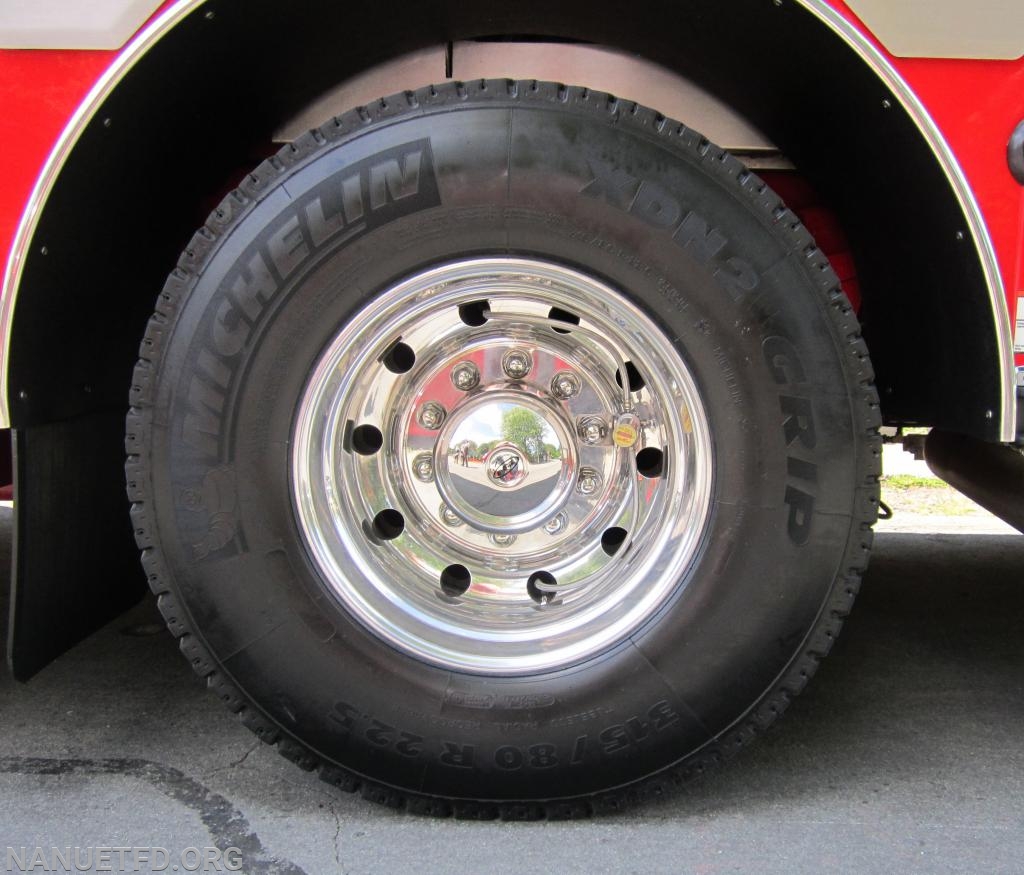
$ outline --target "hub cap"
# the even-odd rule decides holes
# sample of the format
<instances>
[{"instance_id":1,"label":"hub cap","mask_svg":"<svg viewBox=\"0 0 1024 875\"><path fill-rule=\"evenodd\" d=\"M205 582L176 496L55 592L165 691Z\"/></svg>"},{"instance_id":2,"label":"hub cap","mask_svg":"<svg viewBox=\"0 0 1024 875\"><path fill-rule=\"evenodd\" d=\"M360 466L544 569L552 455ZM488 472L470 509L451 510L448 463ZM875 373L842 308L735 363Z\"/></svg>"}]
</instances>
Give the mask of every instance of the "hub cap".
<instances>
[{"instance_id":1,"label":"hub cap","mask_svg":"<svg viewBox=\"0 0 1024 875\"><path fill-rule=\"evenodd\" d=\"M465 399L439 434L434 448L438 490L455 514L479 531L510 534L535 530L559 511L571 494L576 466L576 454L567 415L543 396L533 396L525 386L511 388L497 388ZM499 424L502 439L495 444L495 424Z\"/></svg>"},{"instance_id":2,"label":"hub cap","mask_svg":"<svg viewBox=\"0 0 1024 875\"><path fill-rule=\"evenodd\" d=\"M710 434L696 387L678 352L651 320L613 288L575 271L533 259L488 259L457 262L424 272L383 293L333 339L312 374L298 406L292 457L292 484L298 522L314 562L343 605L381 638L415 657L455 670L493 674L518 674L554 669L585 659L627 638L684 582L709 514L712 467Z\"/></svg>"}]
</instances>

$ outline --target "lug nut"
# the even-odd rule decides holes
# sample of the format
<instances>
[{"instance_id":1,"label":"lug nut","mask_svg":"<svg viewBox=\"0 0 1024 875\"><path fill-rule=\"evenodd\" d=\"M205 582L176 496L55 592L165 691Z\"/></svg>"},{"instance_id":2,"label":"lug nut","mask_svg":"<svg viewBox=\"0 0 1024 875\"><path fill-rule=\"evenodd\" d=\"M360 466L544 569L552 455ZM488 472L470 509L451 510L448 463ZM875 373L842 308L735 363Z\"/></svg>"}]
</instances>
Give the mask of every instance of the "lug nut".
<instances>
[{"instance_id":1,"label":"lug nut","mask_svg":"<svg viewBox=\"0 0 1024 875\"><path fill-rule=\"evenodd\" d=\"M560 511L556 516L549 520L544 526L544 530L550 535L555 535L560 533L566 528L568 521L566 514Z\"/></svg>"},{"instance_id":2,"label":"lug nut","mask_svg":"<svg viewBox=\"0 0 1024 875\"><path fill-rule=\"evenodd\" d=\"M430 430L437 430L442 424L446 416L446 409L441 405L433 401L423 404L420 408L418 414L418 422L424 428Z\"/></svg>"},{"instance_id":3,"label":"lug nut","mask_svg":"<svg viewBox=\"0 0 1024 875\"><path fill-rule=\"evenodd\" d=\"M579 436L585 443L593 445L601 442L607 434L607 428L605 422L598 417L592 416L588 416L579 418L577 425L577 432Z\"/></svg>"},{"instance_id":4,"label":"lug nut","mask_svg":"<svg viewBox=\"0 0 1024 875\"><path fill-rule=\"evenodd\" d=\"M453 528L462 525L463 520L455 514L453 510L445 504L442 504L439 511L440 517L445 524Z\"/></svg>"},{"instance_id":5,"label":"lug nut","mask_svg":"<svg viewBox=\"0 0 1024 875\"><path fill-rule=\"evenodd\" d=\"M432 456L426 452L418 455L413 459L412 466L415 477L423 482L431 482L434 478L434 465Z\"/></svg>"},{"instance_id":6,"label":"lug nut","mask_svg":"<svg viewBox=\"0 0 1024 875\"><path fill-rule=\"evenodd\" d=\"M589 468L581 468L577 484L577 488L580 493L584 495L592 495L597 492L601 485L602 481L601 475L595 469Z\"/></svg>"},{"instance_id":7,"label":"lug nut","mask_svg":"<svg viewBox=\"0 0 1024 875\"><path fill-rule=\"evenodd\" d=\"M480 375L479 370L474 363L468 361L464 361L455 365L451 372L451 381L454 386L461 391L468 391L476 387L480 381Z\"/></svg>"},{"instance_id":8,"label":"lug nut","mask_svg":"<svg viewBox=\"0 0 1024 875\"><path fill-rule=\"evenodd\" d=\"M516 539L516 535L512 534L491 534L488 539L497 546L502 547L508 547L515 543Z\"/></svg>"},{"instance_id":9,"label":"lug nut","mask_svg":"<svg viewBox=\"0 0 1024 875\"><path fill-rule=\"evenodd\" d=\"M574 396L580 391L581 385L580 378L574 373L567 371L560 371L554 375L551 384L551 390L552 394L561 399L568 399Z\"/></svg>"},{"instance_id":10,"label":"lug nut","mask_svg":"<svg viewBox=\"0 0 1024 875\"><path fill-rule=\"evenodd\" d=\"M532 360L530 355L526 350L514 349L506 353L502 360L502 367L506 375L513 380L520 380L526 377L530 372L532 368Z\"/></svg>"}]
</instances>

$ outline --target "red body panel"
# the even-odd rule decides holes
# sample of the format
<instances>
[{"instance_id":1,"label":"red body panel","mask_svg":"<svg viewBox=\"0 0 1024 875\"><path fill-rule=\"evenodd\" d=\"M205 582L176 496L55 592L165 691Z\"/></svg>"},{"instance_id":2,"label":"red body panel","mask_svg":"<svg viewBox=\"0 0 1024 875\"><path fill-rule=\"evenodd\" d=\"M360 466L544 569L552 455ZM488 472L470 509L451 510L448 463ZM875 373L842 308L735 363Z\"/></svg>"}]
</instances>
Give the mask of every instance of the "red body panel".
<instances>
[{"instance_id":1,"label":"red body panel","mask_svg":"<svg viewBox=\"0 0 1024 875\"><path fill-rule=\"evenodd\" d=\"M996 61L894 58L874 41L912 88L948 141L982 209L997 255L1012 315L1018 294L1024 294L1024 190L1009 174L1005 150L1011 131L1024 116L1024 60ZM103 51L28 51L0 50L0 139L5 145L5 178L0 190L0 250L5 264L16 230L40 171L70 117L118 53ZM865 27L841 0L832 0L832 5L871 38ZM1024 364L1024 355L1017 355L1017 364ZM166 2L157 13L173 4Z\"/></svg>"}]
</instances>

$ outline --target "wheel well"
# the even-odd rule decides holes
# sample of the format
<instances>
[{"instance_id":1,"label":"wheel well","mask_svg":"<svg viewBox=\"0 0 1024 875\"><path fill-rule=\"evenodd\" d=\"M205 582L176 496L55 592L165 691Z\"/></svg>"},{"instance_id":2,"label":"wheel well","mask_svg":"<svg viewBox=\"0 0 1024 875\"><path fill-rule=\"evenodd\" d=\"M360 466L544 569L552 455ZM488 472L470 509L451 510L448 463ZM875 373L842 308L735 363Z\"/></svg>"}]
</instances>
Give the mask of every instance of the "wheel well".
<instances>
[{"instance_id":1,"label":"wheel well","mask_svg":"<svg viewBox=\"0 0 1024 875\"><path fill-rule=\"evenodd\" d=\"M876 75L818 19L797 5L740 1L645 4L625 16L578 3L520 3L513 7L468 9L442 3L393 10L371 4L344 7L307 0L289 5L256 0L241 7L208 2L177 26L132 68L85 130L51 193L28 254L14 317L8 386L13 424L48 422L107 406L122 407L137 343L157 290L210 200L296 111L339 82L394 56L456 40L519 35L588 41L641 55L689 78L749 119L781 147L839 216L852 244L864 299L862 321L878 374L887 421L931 424L995 440L1000 372L985 278L951 187L913 122L886 94Z\"/></svg>"},{"instance_id":2,"label":"wheel well","mask_svg":"<svg viewBox=\"0 0 1024 875\"><path fill-rule=\"evenodd\" d=\"M339 4L313 0L255 0L239 5L212 0L198 6L130 67L83 130L51 190L24 260L9 349L7 391L12 425L30 435L32 428L99 414L122 417L139 342L163 280L216 194L259 158L283 123L332 87L377 64L431 46L478 39L571 40L633 53L688 78L764 131L796 165L842 221L856 260L864 329L877 372L884 414L891 423L925 423L998 441L1002 367L986 276L961 205L935 155L912 119L855 50L799 2L695 0L637 4L626 13L608 0L465 5L449 0L417 4ZM53 485L25 482L21 489L50 490ZM94 488L122 491L123 484L103 482Z\"/></svg>"}]
</instances>

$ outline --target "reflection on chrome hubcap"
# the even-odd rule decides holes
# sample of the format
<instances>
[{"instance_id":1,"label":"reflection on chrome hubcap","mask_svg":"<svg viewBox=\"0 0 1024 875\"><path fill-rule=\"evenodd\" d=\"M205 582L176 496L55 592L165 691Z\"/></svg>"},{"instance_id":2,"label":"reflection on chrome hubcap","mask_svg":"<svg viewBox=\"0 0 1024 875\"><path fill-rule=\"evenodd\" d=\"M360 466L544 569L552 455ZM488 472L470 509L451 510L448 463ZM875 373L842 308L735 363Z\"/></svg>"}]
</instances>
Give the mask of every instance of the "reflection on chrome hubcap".
<instances>
[{"instance_id":1,"label":"reflection on chrome hubcap","mask_svg":"<svg viewBox=\"0 0 1024 875\"><path fill-rule=\"evenodd\" d=\"M506 445L500 445L490 452L486 465L486 471L489 482L500 488L515 488L525 479L527 472L527 465L525 456L517 447Z\"/></svg>"},{"instance_id":2,"label":"reflection on chrome hubcap","mask_svg":"<svg viewBox=\"0 0 1024 875\"><path fill-rule=\"evenodd\" d=\"M578 272L536 260L495 258L459 262L428 270L386 291L338 333L313 371L298 407L292 459L293 493L299 526L316 565L342 604L379 636L414 656L458 671L515 674L558 668L593 655L627 637L681 584L696 552L710 506L712 459L707 421L695 385L678 352L661 331L621 293ZM396 344L402 347L403 368L387 364ZM379 440L356 443L354 436L370 434Z\"/></svg>"},{"instance_id":3,"label":"reflection on chrome hubcap","mask_svg":"<svg viewBox=\"0 0 1024 875\"><path fill-rule=\"evenodd\" d=\"M535 529L560 510L570 494L576 466L576 452L564 412L541 395L532 396L524 390L497 385L466 399L449 417L436 442L434 451L438 490L456 515L482 532L517 533Z\"/></svg>"}]
</instances>

